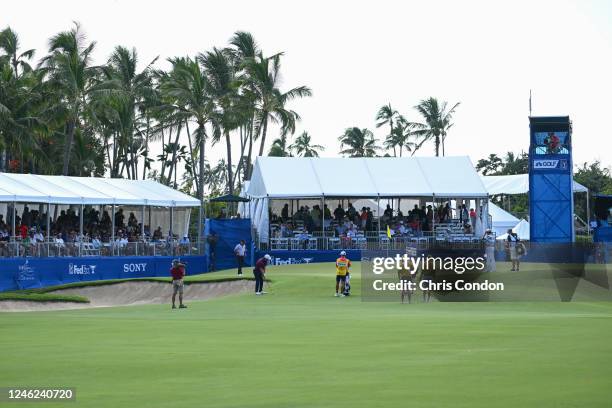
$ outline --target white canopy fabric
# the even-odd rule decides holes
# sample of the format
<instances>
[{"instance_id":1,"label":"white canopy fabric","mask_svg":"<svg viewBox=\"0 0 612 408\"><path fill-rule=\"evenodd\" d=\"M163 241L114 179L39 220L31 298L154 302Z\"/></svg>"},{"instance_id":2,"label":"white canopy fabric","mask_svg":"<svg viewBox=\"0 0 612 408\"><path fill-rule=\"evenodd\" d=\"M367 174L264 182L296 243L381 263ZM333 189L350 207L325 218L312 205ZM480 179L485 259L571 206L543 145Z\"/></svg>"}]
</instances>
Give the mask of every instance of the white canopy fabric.
<instances>
[{"instance_id":1,"label":"white canopy fabric","mask_svg":"<svg viewBox=\"0 0 612 408\"><path fill-rule=\"evenodd\" d=\"M69 205L80 204L89 205L104 204L160 206L167 207L192 207L199 206L199 200L190 196L151 180L133 180L83 177L53 176L26 174L0 173L0 202L13 202L63 204Z\"/></svg>"},{"instance_id":2,"label":"white canopy fabric","mask_svg":"<svg viewBox=\"0 0 612 408\"><path fill-rule=\"evenodd\" d=\"M498 236L506 233L508 229L514 228L520 221L519 219L501 208L493 203L489 201L489 214L492 220L492 229Z\"/></svg>"},{"instance_id":3,"label":"white canopy fabric","mask_svg":"<svg viewBox=\"0 0 612 408\"><path fill-rule=\"evenodd\" d=\"M530 227L529 222L523 219L511 230L516 233L521 240L530 240ZM497 236L497 240L507 240L509 234L505 233Z\"/></svg>"},{"instance_id":4,"label":"white canopy fabric","mask_svg":"<svg viewBox=\"0 0 612 408\"><path fill-rule=\"evenodd\" d=\"M329 197L403 197L482 198L487 197L487 191L467 155L460 157L416 157L394 158L296 158L258 157L254 169L247 192L251 198L300 198Z\"/></svg>"},{"instance_id":5,"label":"white canopy fabric","mask_svg":"<svg viewBox=\"0 0 612 408\"><path fill-rule=\"evenodd\" d=\"M529 190L529 174L521 174L519 175L487 176L481 176L483 182L487 190L490 195L503 194L507 194L511 195L516 194L526 194ZM574 180L573 183L573 192L576 193L588 192L588 189Z\"/></svg>"}]
</instances>

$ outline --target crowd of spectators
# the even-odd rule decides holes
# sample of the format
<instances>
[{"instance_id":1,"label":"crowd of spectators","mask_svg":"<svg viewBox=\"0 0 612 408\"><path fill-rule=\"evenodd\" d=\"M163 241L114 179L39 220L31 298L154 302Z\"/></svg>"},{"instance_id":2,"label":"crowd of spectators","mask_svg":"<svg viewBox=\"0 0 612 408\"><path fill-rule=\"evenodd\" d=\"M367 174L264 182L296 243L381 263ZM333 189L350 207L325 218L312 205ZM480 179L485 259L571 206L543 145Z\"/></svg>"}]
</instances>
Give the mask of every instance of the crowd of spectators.
<instances>
[{"instance_id":1,"label":"crowd of spectators","mask_svg":"<svg viewBox=\"0 0 612 408\"><path fill-rule=\"evenodd\" d=\"M42 213L25 206L20 216L15 209L15 231L13 231L13 221L10 210L6 220L0 213L0 256L9 256L9 242L13 239L20 244L20 252L35 256L42 255L42 243L50 243L57 255L77 255L79 243L91 243L93 250L99 251L110 244L113 239L113 222L107 210L99 211L92 207L85 207L83 213L83 235L80 234L80 218L73 209L61 210L56 219L51 219L50 237L46 237L48 217L46 213ZM130 243L147 242L157 243L162 242L177 242L180 246L189 245L189 239L186 235L179 240L177 235L169 233L164 237L160 225L152 233L148 225L143 226L132 211L126 219L123 209L119 208L114 217L114 245L120 250L128 247Z\"/></svg>"},{"instance_id":2,"label":"crowd of spectators","mask_svg":"<svg viewBox=\"0 0 612 408\"><path fill-rule=\"evenodd\" d=\"M321 211L320 205L314 205L312 209L307 206L301 206L295 214L290 214L289 204L284 204L280 216L270 212L271 225L279 226L272 229L273 237L280 238L288 238L304 236L304 240L313 233L323 231L323 224L326 232L333 232L335 237L346 238L352 238L365 235L369 231L389 232L392 236L400 236L417 235L423 232L432 232L433 225L454 222L459 222L465 234L473 233L476 216L476 212L473 208L469 210L463 203L455 210L451 208L450 201L435 207L431 205L422 206L416 205L406 215L399 209L394 209L388 204L379 219L375 219L374 215L370 207L362 207L359 211L350 201L345 209L340 202L332 214L326 203Z\"/></svg>"}]
</instances>

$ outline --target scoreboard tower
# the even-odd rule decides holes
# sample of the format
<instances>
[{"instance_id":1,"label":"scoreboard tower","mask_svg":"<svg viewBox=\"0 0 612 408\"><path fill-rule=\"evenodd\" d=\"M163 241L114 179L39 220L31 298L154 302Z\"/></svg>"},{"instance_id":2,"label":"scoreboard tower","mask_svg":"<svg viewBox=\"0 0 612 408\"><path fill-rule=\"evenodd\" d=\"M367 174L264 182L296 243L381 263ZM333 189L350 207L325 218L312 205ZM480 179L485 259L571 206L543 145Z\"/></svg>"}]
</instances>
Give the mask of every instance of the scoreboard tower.
<instances>
[{"instance_id":1,"label":"scoreboard tower","mask_svg":"<svg viewBox=\"0 0 612 408\"><path fill-rule=\"evenodd\" d=\"M572 134L572 126L569 116L561 117L530 117L529 181L530 231L530 240L534 242L569 243L574 242L575 236L573 214L573 195Z\"/></svg>"}]
</instances>

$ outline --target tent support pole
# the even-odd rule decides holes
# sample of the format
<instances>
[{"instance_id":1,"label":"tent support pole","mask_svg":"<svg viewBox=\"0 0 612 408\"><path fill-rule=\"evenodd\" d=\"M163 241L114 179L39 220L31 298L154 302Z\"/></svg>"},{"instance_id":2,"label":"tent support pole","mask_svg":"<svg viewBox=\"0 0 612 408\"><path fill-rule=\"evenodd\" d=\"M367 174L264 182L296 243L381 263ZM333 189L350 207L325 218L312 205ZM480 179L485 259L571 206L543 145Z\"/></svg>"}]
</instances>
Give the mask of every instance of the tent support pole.
<instances>
[{"instance_id":1,"label":"tent support pole","mask_svg":"<svg viewBox=\"0 0 612 408\"><path fill-rule=\"evenodd\" d=\"M430 228L431 228L432 235L433 237L433 233L435 230L435 215L436 211L435 200L435 196L436 195L432 196L432 220ZM426 218L427 216L427 210L426 212Z\"/></svg>"},{"instance_id":2,"label":"tent support pole","mask_svg":"<svg viewBox=\"0 0 612 408\"><path fill-rule=\"evenodd\" d=\"M380 240L380 235L381 225L380 220L381 222L380 205L380 196L377 196L377 214L378 218L377 223L377 239Z\"/></svg>"},{"instance_id":3,"label":"tent support pole","mask_svg":"<svg viewBox=\"0 0 612 408\"><path fill-rule=\"evenodd\" d=\"M322 196L321 201L321 215L322 231L323 243L323 247L326 251L327 249L327 244L325 234L325 213L324 215L325 200L324 196Z\"/></svg>"},{"instance_id":4,"label":"tent support pole","mask_svg":"<svg viewBox=\"0 0 612 408\"><path fill-rule=\"evenodd\" d=\"M143 205L141 211L141 233L143 243L145 239L145 221L144 223L146 207L147 206Z\"/></svg>"},{"instance_id":5,"label":"tent support pole","mask_svg":"<svg viewBox=\"0 0 612 408\"><path fill-rule=\"evenodd\" d=\"M16 233L16 201L14 201L13 204L11 211L12 211L11 217L12 219L12 239L15 243L17 234Z\"/></svg>"},{"instance_id":6,"label":"tent support pole","mask_svg":"<svg viewBox=\"0 0 612 408\"><path fill-rule=\"evenodd\" d=\"M590 191L587 190L586 195L586 212L587 220L586 218L587 228L587 233L590 237L591 234L590 219L591 219L590 212L590 198L589 200Z\"/></svg>"},{"instance_id":7,"label":"tent support pole","mask_svg":"<svg viewBox=\"0 0 612 408\"><path fill-rule=\"evenodd\" d=\"M115 256L114 255L115 249L115 205L113 202L112 206L112 210L111 225L112 223L111 232L111 255Z\"/></svg>"},{"instance_id":8,"label":"tent support pole","mask_svg":"<svg viewBox=\"0 0 612 408\"><path fill-rule=\"evenodd\" d=\"M202 227L203 207L203 200L200 200L200 203L198 215L198 229L197 238L198 242L197 246L198 250L198 254L202 256L203 252L201 249L202 241Z\"/></svg>"},{"instance_id":9,"label":"tent support pole","mask_svg":"<svg viewBox=\"0 0 612 408\"><path fill-rule=\"evenodd\" d=\"M46 238L47 244L47 256L49 256L49 243L51 240L51 203L47 203L47 240Z\"/></svg>"},{"instance_id":10,"label":"tent support pole","mask_svg":"<svg viewBox=\"0 0 612 408\"><path fill-rule=\"evenodd\" d=\"M79 256L81 256L82 249L82 245L84 236L83 226L84 222L83 212L84 208L83 204L80 204L79 221L79 235L80 233L79 242Z\"/></svg>"}]
</instances>

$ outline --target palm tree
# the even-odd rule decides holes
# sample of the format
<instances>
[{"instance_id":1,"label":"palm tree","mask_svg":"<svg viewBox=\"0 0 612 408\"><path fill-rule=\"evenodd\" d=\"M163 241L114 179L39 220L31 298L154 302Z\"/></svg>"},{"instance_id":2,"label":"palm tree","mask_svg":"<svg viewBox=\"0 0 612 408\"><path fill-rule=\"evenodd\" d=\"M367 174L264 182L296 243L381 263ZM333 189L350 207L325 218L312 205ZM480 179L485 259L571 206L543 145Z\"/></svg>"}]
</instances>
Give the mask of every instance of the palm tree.
<instances>
[{"instance_id":1,"label":"palm tree","mask_svg":"<svg viewBox=\"0 0 612 408\"><path fill-rule=\"evenodd\" d=\"M346 129L343 135L338 138L341 143L341 148L345 148L339 153L349 155L349 157L374 157L379 148L376 144L376 140L372 132L366 128L362 129L356 127L352 127Z\"/></svg>"},{"instance_id":2,"label":"palm tree","mask_svg":"<svg viewBox=\"0 0 612 408\"><path fill-rule=\"evenodd\" d=\"M269 152L268 156L279 157L291 157L290 146L288 146L288 138L287 134L281 134L281 136L273 141L272 145Z\"/></svg>"},{"instance_id":3,"label":"palm tree","mask_svg":"<svg viewBox=\"0 0 612 408\"><path fill-rule=\"evenodd\" d=\"M19 48L19 42L17 34L9 27L8 27L0 32L0 50L3 51L4 55L0 55L0 60L5 60L11 65L15 78L19 77L19 67L22 73L33 70L27 61L28 60L32 59L35 53L34 49L27 50L22 52Z\"/></svg>"},{"instance_id":4,"label":"palm tree","mask_svg":"<svg viewBox=\"0 0 612 408\"><path fill-rule=\"evenodd\" d=\"M316 144L312 144L311 136L305 131L301 135L296 138L294 143L290 147L291 150L295 151L297 156L306 157L319 157L319 151L324 149L323 146Z\"/></svg>"},{"instance_id":5,"label":"palm tree","mask_svg":"<svg viewBox=\"0 0 612 408\"><path fill-rule=\"evenodd\" d=\"M103 87L110 91L120 99L122 107L126 110L124 127L122 126L122 135L120 148L124 150L124 157L127 162L128 158L130 163L127 167L128 178L138 179L138 153L146 153L148 146L149 129L146 119L148 104L154 94L152 79L152 66L158 58L150 62L141 72L137 72L138 57L135 48L130 50L121 46L117 46L111 55L107 65L102 68L105 78ZM143 170L143 179L145 175Z\"/></svg>"},{"instance_id":6,"label":"palm tree","mask_svg":"<svg viewBox=\"0 0 612 408\"><path fill-rule=\"evenodd\" d=\"M173 103L172 107L186 122L186 128L189 133L188 121L194 121L196 125L194 142L199 151L199 180L195 168L193 177L196 182L196 189L199 198L203 201L204 191L204 171L206 132L206 125L210 120L213 111L214 105L209 93L209 86L206 74L198 62L189 58L169 59L173 66L171 73L161 82L160 87L163 95ZM189 140L191 146L191 135L188 134Z\"/></svg>"},{"instance_id":7,"label":"palm tree","mask_svg":"<svg viewBox=\"0 0 612 408\"><path fill-rule=\"evenodd\" d=\"M33 73L28 61L34 56L34 50L20 51L18 37L16 33L8 27L0 32L0 171L5 171L7 160L7 149L24 143L32 146L31 124L38 123L38 119L32 110L32 105L35 101L41 99L35 89L40 82L40 78Z\"/></svg>"},{"instance_id":8,"label":"palm tree","mask_svg":"<svg viewBox=\"0 0 612 408\"><path fill-rule=\"evenodd\" d=\"M299 115L295 112L286 108L286 103L294 99L313 95L309 87L303 86L293 88L286 92L282 92L279 88L280 76L280 59L282 52L266 59L261 53L255 58L248 58L244 63L246 89L255 96L256 126L256 135L261 135L259 156L263 155L269 121L281 125L281 133L293 133L295 129L295 122L299 119Z\"/></svg>"},{"instance_id":9,"label":"palm tree","mask_svg":"<svg viewBox=\"0 0 612 408\"><path fill-rule=\"evenodd\" d=\"M198 61L202 64L206 71L210 90L210 95L214 103L214 112L211 119L215 130L213 134L213 142L218 141L223 133L226 144L227 173L228 187L229 194L233 194L233 177L232 154L230 135L231 131L239 127L240 123L237 113L236 105L238 98L238 88L239 84L236 78L236 71L231 62L231 53L226 50L222 50L215 48L212 51L197 55Z\"/></svg>"},{"instance_id":10,"label":"palm tree","mask_svg":"<svg viewBox=\"0 0 612 408\"><path fill-rule=\"evenodd\" d=\"M49 53L41 62L42 69L48 74L50 82L59 95L67 115L67 120L64 133L65 134L62 175L67 175L68 173L75 131L79 127L88 103L89 96L94 86L94 82L98 69L91 65L91 55L95 46L95 42L85 44L85 37L80 29L79 24L75 23L75 27L69 31L61 32L50 39L49 46Z\"/></svg>"},{"instance_id":11,"label":"palm tree","mask_svg":"<svg viewBox=\"0 0 612 408\"><path fill-rule=\"evenodd\" d=\"M242 88L239 111L243 119L240 128L241 146L240 158L236 173L238 177L242 170L243 181L250 176L252 169L251 165L254 139L259 135L255 135L256 127L256 111L254 108L256 95L245 86L249 83L249 78L244 69L247 64L254 60L257 55L261 52L257 43L252 35L249 32L237 31L230 40L230 45L234 48L228 48L228 52L232 59L232 65L238 69L237 78L241 82Z\"/></svg>"},{"instance_id":12,"label":"palm tree","mask_svg":"<svg viewBox=\"0 0 612 408\"><path fill-rule=\"evenodd\" d=\"M382 106L379 110L376 116L377 124L376 122L376 127L379 128L384 125L389 125L389 132L386 139L391 139L395 129L394 124L394 119L400 114L395 110L393 109L390 103L389 104ZM396 155L396 145L392 145L395 157Z\"/></svg>"},{"instance_id":13,"label":"palm tree","mask_svg":"<svg viewBox=\"0 0 612 408\"><path fill-rule=\"evenodd\" d=\"M413 133L422 138L421 142L413 149L413 154L426 142L432 140L434 141L436 156L439 156L440 144L442 144L442 154L444 157L444 142L446 138L448 130L453 126L452 117L457 107L460 103L457 103L447 110L447 101L440 102L435 98L431 97L421 101L415 108L422 116L425 121L424 123L415 123L414 127L418 129Z\"/></svg>"}]
</instances>

